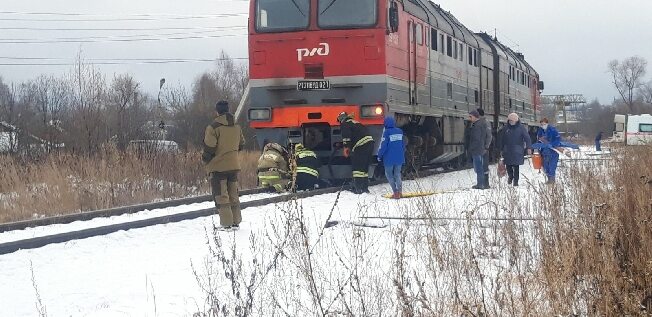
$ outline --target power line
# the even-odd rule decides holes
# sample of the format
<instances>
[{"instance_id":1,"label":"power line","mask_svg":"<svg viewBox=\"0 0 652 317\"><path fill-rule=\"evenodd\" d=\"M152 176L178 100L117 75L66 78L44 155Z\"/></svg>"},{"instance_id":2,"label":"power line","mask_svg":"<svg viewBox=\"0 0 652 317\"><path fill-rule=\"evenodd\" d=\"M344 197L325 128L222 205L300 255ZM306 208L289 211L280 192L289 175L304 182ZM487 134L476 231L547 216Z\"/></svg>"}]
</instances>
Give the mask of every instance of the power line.
<instances>
[{"instance_id":1,"label":"power line","mask_svg":"<svg viewBox=\"0 0 652 317\"><path fill-rule=\"evenodd\" d=\"M152 38L144 38L136 39L128 38L106 39L86 39L64 40L49 40L27 41L0 41L0 44L50 44L73 43L87 43L110 42L148 42L153 41L176 40L202 39L215 38L234 37L246 35L246 32L241 34L232 34L214 35L192 36L174 37Z\"/></svg>"},{"instance_id":2,"label":"power line","mask_svg":"<svg viewBox=\"0 0 652 317\"><path fill-rule=\"evenodd\" d=\"M15 30L38 31L147 31L170 30L193 30L216 29L226 29L238 27L242 26L217 26L215 27L167 27L145 28L54 28L32 27L0 27L0 30Z\"/></svg>"},{"instance_id":3,"label":"power line","mask_svg":"<svg viewBox=\"0 0 652 317\"><path fill-rule=\"evenodd\" d=\"M233 13L229 14L221 14L197 16L175 16L173 15L153 17L153 15L134 15L141 17L127 18L106 18L90 19L86 18L80 19L53 19L31 18L0 18L0 21L13 21L36 22L111 22L134 21L150 21L173 20L181 20L204 19L247 16L249 13ZM101 15L87 15L90 16L103 16Z\"/></svg>"},{"instance_id":4,"label":"power line","mask_svg":"<svg viewBox=\"0 0 652 317\"><path fill-rule=\"evenodd\" d=\"M206 62L222 60L248 60L248 57L230 57L226 58L83 58L84 61L88 60L89 61L187 61ZM70 58L52 57L22 57L0 56L0 59L17 60L70 60Z\"/></svg>"},{"instance_id":5,"label":"power line","mask_svg":"<svg viewBox=\"0 0 652 317\"><path fill-rule=\"evenodd\" d=\"M135 34L112 36L96 36L74 37L69 37L46 39L15 39L17 38L9 39L0 39L0 43L9 42L7 41L26 42L49 41L63 41L86 40L110 40L114 39L135 38L143 37L164 36L182 35L199 34L204 34L232 30L241 30L247 27L242 26L240 27L235 27L231 29L208 30L189 32L157 33L159 34Z\"/></svg>"},{"instance_id":6,"label":"power line","mask_svg":"<svg viewBox=\"0 0 652 317\"><path fill-rule=\"evenodd\" d=\"M120 14L93 13L69 12L51 12L17 11L12 11L0 11L0 14L15 15L42 15L65 16L113 16L120 15L124 16L143 17L166 16L174 16L178 17L191 16L196 16L192 14L190 15L177 14L161 13ZM242 0L232 1L224 0L216 2L249 2L246 0ZM219 12L213 15L221 15Z\"/></svg>"},{"instance_id":7,"label":"power line","mask_svg":"<svg viewBox=\"0 0 652 317\"><path fill-rule=\"evenodd\" d=\"M94 61L88 64L97 65L145 65L152 64L156 65L165 64L193 63L206 62L214 62L222 60L248 60L248 58L239 58L220 59L184 59L146 60L119 61L121 59L116 59L116 61ZM72 66L78 64L74 62L53 62L51 63L0 63L0 66Z\"/></svg>"}]
</instances>

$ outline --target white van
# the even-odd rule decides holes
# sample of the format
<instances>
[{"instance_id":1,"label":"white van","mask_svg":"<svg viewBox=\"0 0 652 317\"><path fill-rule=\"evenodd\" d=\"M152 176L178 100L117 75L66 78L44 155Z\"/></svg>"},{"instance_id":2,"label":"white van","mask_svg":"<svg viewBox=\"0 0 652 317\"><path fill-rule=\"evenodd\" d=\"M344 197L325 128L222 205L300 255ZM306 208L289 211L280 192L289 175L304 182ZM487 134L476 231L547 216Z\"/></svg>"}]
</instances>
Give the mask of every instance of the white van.
<instances>
[{"instance_id":1,"label":"white van","mask_svg":"<svg viewBox=\"0 0 652 317\"><path fill-rule=\"evenodd\" d=\"M614 121L615 125L615 129L613 135L614 142L623 142L626 140L626 145L652 145L652 115L648 114L643 114L641 115L615 115Z\"/></svg>"},{"instance_id":2,"label":"white van","mask_svg":"<svg viewBox=\"0 0 652 317\"><path fill-rule=\"evenodd\" d=\"M128 146L128 150L133 151L140 153L153 153L158 152L175 153L179 153L179 147L177 143L173 141L161 140L132 140Z\"/></svg>"}]
</instances>

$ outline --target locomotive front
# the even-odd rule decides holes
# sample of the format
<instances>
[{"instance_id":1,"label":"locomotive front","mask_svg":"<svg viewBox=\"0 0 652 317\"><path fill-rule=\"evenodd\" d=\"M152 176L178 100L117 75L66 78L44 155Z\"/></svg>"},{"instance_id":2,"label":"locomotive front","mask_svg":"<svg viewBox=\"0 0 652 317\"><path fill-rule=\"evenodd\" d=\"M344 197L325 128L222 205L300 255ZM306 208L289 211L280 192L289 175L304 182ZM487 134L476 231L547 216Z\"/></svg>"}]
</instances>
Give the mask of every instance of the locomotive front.
<instances>
[{"instance_id":1,"label":"locomotive front","mask_svg":"<svg viewBox=\"0 0 652 317\"><path fill-rule=\"evenodd\" d=\"M313 150L320 158L324 166L320 172L323 178L339 179L350 178L351 172L349 159L343 157L341 149L341 135L336 116L343 111L354 115L355 119L368 126L375 139L379 142L386 108L385 102L387 93L385 53L386 15L383 1L373 0L252 0L249 24L249 56L250 82L248 119L251 127L256 130L257 141L261 145L265 142L274 142L284 145L302 143Z\"/></svg>"}]
</instances>

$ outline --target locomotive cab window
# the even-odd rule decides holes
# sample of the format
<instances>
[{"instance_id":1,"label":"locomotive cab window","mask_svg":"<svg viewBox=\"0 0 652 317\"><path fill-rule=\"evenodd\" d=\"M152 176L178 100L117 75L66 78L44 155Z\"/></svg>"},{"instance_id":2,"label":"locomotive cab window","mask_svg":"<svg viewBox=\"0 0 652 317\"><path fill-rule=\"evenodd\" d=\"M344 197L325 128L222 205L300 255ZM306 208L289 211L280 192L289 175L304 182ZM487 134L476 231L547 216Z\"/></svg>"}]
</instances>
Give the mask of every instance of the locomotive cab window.
<instances>
[{"instance_id":1,"label":"locomotive cab window","mask_svg":"<svg viewBox=\"0 0 652 317\"><path fill-rule=\"evenodd\" d=\"M377 21L377 0L358 0L354 1L346 0L319 0L318 9L318 25L323 28L331 29L340 28L355 28L370 27L375 25ZM288 3L292 6L292 1L280 0Z\"/></svg>"},{"instance_id":2,"label":"locomotive cab window","mask_svg":"<svg viewBox=\"0 0 652 317\"><path fill-rule=\"evenodd\" d=\"M416 24L416 34L417 44L419 45L423 45L423 26L420 24ZM345 0L341 0L343 1Z\"/></svg>"},{"instance_id":3,"label":"locomotive cab window","mask_svg":"<svg viewBox=\"0 0 652 317\"><path fill-rule=\"evenodd\" d=\"M256 30L259 32L282 32L302 30L306 29L309 25L310 5L310 0L296 0L292 1L280 0L256 0Z\"/></svg>"},{"instance_id":4,"label":"locomotive cab window","mask_svg":"<svg viewBox=\"0 0 652 317\"><path fill-rule=\"evenodd\" d=\"M450 57L454 56L453 55L453 49L452 44L453 42L451 37L449 36L447 36L446 43L447 55Z\"/></svg>"}]
</instances>

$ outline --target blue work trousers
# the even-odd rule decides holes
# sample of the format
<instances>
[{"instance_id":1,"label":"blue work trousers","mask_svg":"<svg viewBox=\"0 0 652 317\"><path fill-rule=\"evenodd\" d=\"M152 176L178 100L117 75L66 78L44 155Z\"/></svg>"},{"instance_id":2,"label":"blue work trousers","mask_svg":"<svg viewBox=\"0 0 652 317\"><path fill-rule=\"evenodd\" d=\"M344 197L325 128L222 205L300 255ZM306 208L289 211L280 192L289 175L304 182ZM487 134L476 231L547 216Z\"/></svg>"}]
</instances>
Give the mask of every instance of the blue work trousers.
<instances>
[{"instance_id":1,"label":"blue work trousers","mask_svg":"<svg viewBox=\"0 0 652 317\"><path fill-rule=\"evenodd\" d=\"M486 186L485 185L484 160L483 155L472 155L474 170L476 174L477 180L477 185L482 187Z\"/></svg>"},{"instance_id":2,"label":"blue work trousers","mask_svg":"<svg viewBox=\"0 0 652 317\"><path fill-rule=\"evenodd\" d=\"M402 188L401 171L402 165L385 165L384 167L385 171L385 175L389 183L393 193L402 193Z\"/></svg>"},{"instance_id":3,"label":"blue work trousers","mask_svg":"<svg viewBox=\"0 0 652 317\"><path fill-rule=\"evenodd\" d=\"M559 159L559 154L552 150L548 149L544 151L543 156L543 165L544 171L548 177L550 177L554 178L556 175L556 171Z\"/></svg>"}]
</instances>

